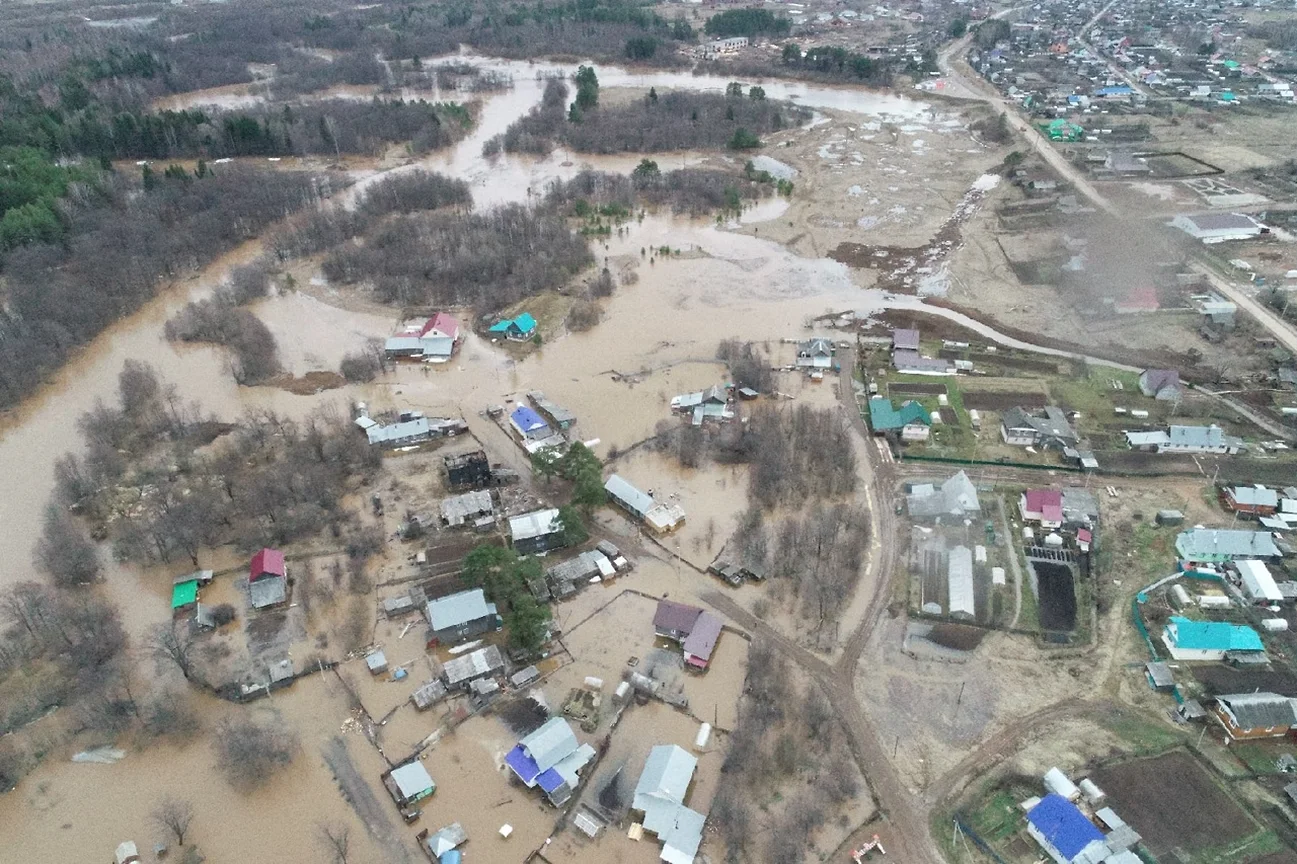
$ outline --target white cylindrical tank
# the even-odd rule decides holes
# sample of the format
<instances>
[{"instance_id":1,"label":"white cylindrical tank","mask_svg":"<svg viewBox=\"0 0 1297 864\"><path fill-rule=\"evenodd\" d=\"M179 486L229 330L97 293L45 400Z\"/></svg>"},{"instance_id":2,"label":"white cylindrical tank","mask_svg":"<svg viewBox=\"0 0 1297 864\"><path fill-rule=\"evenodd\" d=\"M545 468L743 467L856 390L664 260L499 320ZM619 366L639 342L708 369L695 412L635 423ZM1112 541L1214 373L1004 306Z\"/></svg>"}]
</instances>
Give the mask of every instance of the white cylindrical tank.
<instances>
[{"instance_id":1,"label":"white cylindrical tank","mask_svg":"<svg viewBox=\"0 0 1297 864\"><path fill-rule=\"evenodd\" d=\"M1079 797L1080 791L1076 785L1057 767L1052 767L1044 776L1044 785L1047 790L1073 801Z\"/></svg>"},{"instance_id":2,"label":"white cylindrical tank","mask_svg":"<svg viewBox=\"0 0 1297 864\"><path fill-rule=\"evenodd\" d=\"M1289 629L1288 620L1281 618L1269 618L1262 621L1262 628L1269 632L1283 632Z\"/></svg>"},{"instance_id":3,"label":"white cylindrical tank","mask_svg":"<svg viewBox=\"0 0 1297 864\"><path fill-rule=\"evenodd\" d=\"M1093 805L1098 803L1106 797L1105 793L1090 779L1086 778L1081 780L1078 785L1087 802Z\"/></svg>"},{"instance_id":4,"label":"white cylindrical tank","mask_svg":"<svg viewBox=\"0 0 1297 864\"><path fill-rule=\"evenodd\" d=\"M694 748L701 751L705 748L710 738L712 730L711 724L704 722L699 729L694 742Z\"/></svg>"}]
</instances>

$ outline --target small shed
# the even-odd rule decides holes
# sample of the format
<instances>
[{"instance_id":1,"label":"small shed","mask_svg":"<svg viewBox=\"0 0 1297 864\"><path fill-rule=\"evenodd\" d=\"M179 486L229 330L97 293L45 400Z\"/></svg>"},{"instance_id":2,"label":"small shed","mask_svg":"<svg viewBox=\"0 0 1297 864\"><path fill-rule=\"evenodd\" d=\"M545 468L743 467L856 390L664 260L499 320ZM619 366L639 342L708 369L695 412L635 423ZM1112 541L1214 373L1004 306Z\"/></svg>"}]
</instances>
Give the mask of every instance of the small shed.
<instances>
[{"instance_id":1,"label":"small shed","mask_svg":"<svg viewBox=\"0 0 1297 864\"><path fill-rule=\"evenodd\" d=\"M403 807L417 802L432 795L436 791L436 786L423 763L416 760L394 768L383 777L384 784L398 805Z\"/></svg>"},{"instance_id":2,"label":"small shed","mask_svg":"<svg viewBox=\"0 0 1297 864\"><path fill-rule=\"evenodd\" d=\"M388 662L384 652L381 650L377 650L368 654L365 659L367 667L371 674L377 675L386 672L388 668Z\"/></svg>"},{"instance_id":3,"label":"small shed","mask_svg":"<svg viewBox=\"0 0 1297 864\"><path fill-rule=\"evenodd\" d=\"M1146 663L1145 668L1146 677L1151 688L1159 692L1168 692L1174 689L1175 685L1174 677L1167 663L1158 661Z\"/></svg>"},{"instance_id":4,"label":"small shed","mask_svg":"<svg viewBox=\"0 0 1297 864\"><path fill-rule=\"evenodd\" d=\"M435 704L446 696L448 692L447 688L438 678L423 685L414 691L411 698L417 710L423 711Z\"/></svg>"}]
</instances>

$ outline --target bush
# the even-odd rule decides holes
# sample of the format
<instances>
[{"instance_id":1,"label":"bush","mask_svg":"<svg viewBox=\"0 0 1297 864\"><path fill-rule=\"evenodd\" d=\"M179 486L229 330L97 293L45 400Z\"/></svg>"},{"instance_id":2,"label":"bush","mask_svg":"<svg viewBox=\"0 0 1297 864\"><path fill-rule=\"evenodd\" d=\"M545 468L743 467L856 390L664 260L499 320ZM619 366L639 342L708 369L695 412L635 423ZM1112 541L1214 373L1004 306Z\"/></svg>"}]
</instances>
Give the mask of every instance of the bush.
<instances>
[{"instance_id":1,"label":"bush","mask_svg":"<svg viewBox=\"0 0 1297 864\"><path fill-rule=\"evenodd\" d=\"M218 725L213 739L219 767L232 787L245 793L255 790L270 780L274 770L291 764L299 749L298 737L281 724L259 724L250 719L225 719Z\"/></svg>"},{"instance_id":2,"label":"bush","mask_svg":"<svg viewBox=\"0 0 1297 864\"><path fill-rule=\"evenodd\" d=\"M758 148L762 146L760 139L753 133L743 127L735 130L727 145L730 149L741 150Z\"/></svg>"},{"instance_id":3,"label":"bush","mask_svg":"<svg viewBox=\"0 0 1297 864\"><path fill-rule=\"evenodd\" d=\"M602 314L598 304L591 300L583 299L576 302L569 311L566 321L567 328L574 332L585 332L597 325L601 319Z\"/></svg>"},{"instance_id":4,"label":"bush","mask_svg":"<svg viewBox=\"0 0 1297 864\"><path fill-rule=\"evenodd\" d=\"M235 607L231 604L227 603L222 603L215 606L211 609L211 617L216 626L219 627L232 623L236 619L237 615Z\"/></svg>"}]
</instances>

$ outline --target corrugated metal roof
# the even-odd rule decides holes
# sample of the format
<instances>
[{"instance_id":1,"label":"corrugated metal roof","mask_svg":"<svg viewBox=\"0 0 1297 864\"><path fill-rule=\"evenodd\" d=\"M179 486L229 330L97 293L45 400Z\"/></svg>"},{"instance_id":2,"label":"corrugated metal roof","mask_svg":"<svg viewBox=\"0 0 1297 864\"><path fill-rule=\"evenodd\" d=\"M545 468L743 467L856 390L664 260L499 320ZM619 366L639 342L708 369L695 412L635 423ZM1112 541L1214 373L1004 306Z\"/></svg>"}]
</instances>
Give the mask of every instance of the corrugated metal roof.
<instances>
[{"instance_id":1,"label":"corrugated metal roof","mask_svg":"<svg viewBox=\"0 0 1297 864\"><path fill-rule=\"evenodd\" d=\"M440 507L442 519L452 527L461 526L467 519L483 514L489 514L494 511L490 490L480 490L469 492L443 500Z\"/></svg>"},{"instance_id":2,"label":"corrugated metal roof","mask_svg":"<svg viewBox=\"0 0 1297 864\"><path fill-rule=\"evenodd\" d=\"M1280 554L1270 533L1244 530L1214 529L1193 529L1179 533L1176 542L1176 550L1181 558L1196 560L1202 557L1223 558L1240 558L1246 556L1255 556L1265 558L1276 557Z\"/></svg>"},{"instance_id":3,"label":"corrugated metal roof","mask_svg":"<svg viewBox=\"0 0 1297 864\"><path fill-rule=\"evenodd\" d=\"M510 518L509 523L511 536L514 541L530 539L554 533L560 529L558 509L544 509Z\"/></svg>"},{"instance_id":4,"label":"corrugated metal roof","mask_svg":"<svg viewBox=\"0 0 1297 864\"><path fill-rule=\"evenodd\" d=\"M633 809L649 811L645 808L662 803L679 804L683 802L697 764L697 759L678 745L656 745L651 750L634 792ZM645 829L660 833L645 818Z\"/></svg>"},{"instance_id":5,"label":"corrugated metal roof","mask_svg":"<svg viewBox=\"0 0 1297 864\"><path fill-rule=\"evenodd\" d=\"M722 630L724 622L705 611L699 615L687 637L682 644L682 649L686 657L686 662L706 668Z\"/></svg>"},{"instance_id":6,"label":"corrugated metal roof","mask_svg":"<svg viewBox=\"0 0 1297 864\"><path fill-rule=\"evenodd\" d=\"M426 615L433 630L440 631L460 626L487 616L490 612L483 589L472 589L427 602Z\"/></svg>"},{"instance_id":7,"label":"corrugated metal roof","mask_svg":"<svg viewBox=\"0 0 1297 864\"><path fill-rule=\"evenodd\" d=\"M1294 711L1293 699L1268 692L1221 695L1216 700L1232 714L1239 728L1243 730L1281 727L1297 724L1297 715Z\"/></svg>"},{"instance_id":8,"label":"corrugated metal roof","mask_svg":"<svg viewBox=\"0 0 1297 864\"><path fill-rule=\"evenodd\" d=\"M578 749L579 744L568 722L560 717L553 717L533 732L519 741L519 745L542 773L550 769Z\"/></svg>"},{"instance_id":9,"label":"corrugated metal roof","mask_svg":"<svg viewBox=\"0 0 1297 864\"><path fill-rule=\"evenodd\" d=\"M390 772L391 779L404 799L409 801L435 788L434 783L423 763L417 760L396 768Z\"/></svg>"},{"instance_id":10,"label":"corrugated metal roof","mask_svg":"<svg viewBox=\"0 0 1297 864\"><path fill-rule=\"evenodd\" d=\"M967 547L960 545L950 550L948 567L949 611L950 615L963 614L971 617L975 615L972 553Z\"/></svg>"},{"instance_id":11,"label":"corrugated metal roof","mask_svg":"<svg viewBox=\"0 0 1297 864\"><path fill-rule=\"evenodd\" d=\"M249 583L250 600L254 608L260 609L283 602L286 598L286 577L280 576L268 576Z\"/></svg>"},{"instance_id":12,"label":"corrugated metal roof","mask_svg":"<svg viewBox=\"0 0 1297 864\"><path fill-rule=\"evenodd\" d=\"M930 485L914 487L907 499L907 504L911 517L933 517L945 515L959 516L980 511L980 504L975 487L964 471L960 471L942 483L939 490Z\"/></svg>"},{"instance_id":13,"label":"corrugated metal roof","mask_svg":"<svg viewBox=\"0 0 1297 864\"><path fill-rule=\"evenodd\" d=\"M612 474L605 483L605 489L607 493L628 509L643 518L656 505L653 498L633 485L617 474Z\"/></svg>"},{"instance_id":14,"label":"corrugated metal roof","mask_svg":"<svg viewBox=\"0 0 1297 864\"><path fill-rule=\"evenodd\" d=\"M1195 621L1179 616L1171 616L1169 628L1173 631L1175 647L1191 650L1222 651L1260 651L1265 648L1259 636L1252 628L1242 625L1234 625L1222 622Z\"/></svg>"},{"instance_id":15,"label":"corrugated metal roof","mask_svg":"<svg viewBox=\"0 0 1297 864\"><path fill-rule=\"evenodd\" d=\"M465 655L448 660L444 665L444 672L448 686L454 687L465 682L503 669L505 664L503 657L498 647L494 645L489 645Z\"/></svg>"}]
</instances>

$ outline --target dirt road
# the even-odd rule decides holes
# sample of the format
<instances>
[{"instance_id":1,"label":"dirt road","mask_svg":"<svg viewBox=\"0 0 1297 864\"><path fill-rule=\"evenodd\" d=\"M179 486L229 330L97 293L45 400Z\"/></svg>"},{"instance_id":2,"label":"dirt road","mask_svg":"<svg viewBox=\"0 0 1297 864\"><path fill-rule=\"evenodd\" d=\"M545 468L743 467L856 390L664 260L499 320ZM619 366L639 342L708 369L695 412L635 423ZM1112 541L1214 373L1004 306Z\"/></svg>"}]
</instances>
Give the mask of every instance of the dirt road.
<instances>
[{"instance_id":1,"label":"dirt road","mask_svg":"<svg viewBox=\"0 0 1297 864\"><path fill-rule=\"evenodd\" d=\"M347 751L346 741L339 737L334 737L321 746L321 756L329 767L338 783L344 798L360 818L370 836L383 847L388 856L387 860L396 864L416 864L416 859L402 841L403 833L397 830L388 816L388 810L377 798L368 782L361 776Z\"/></svg>"}]
</instances>

